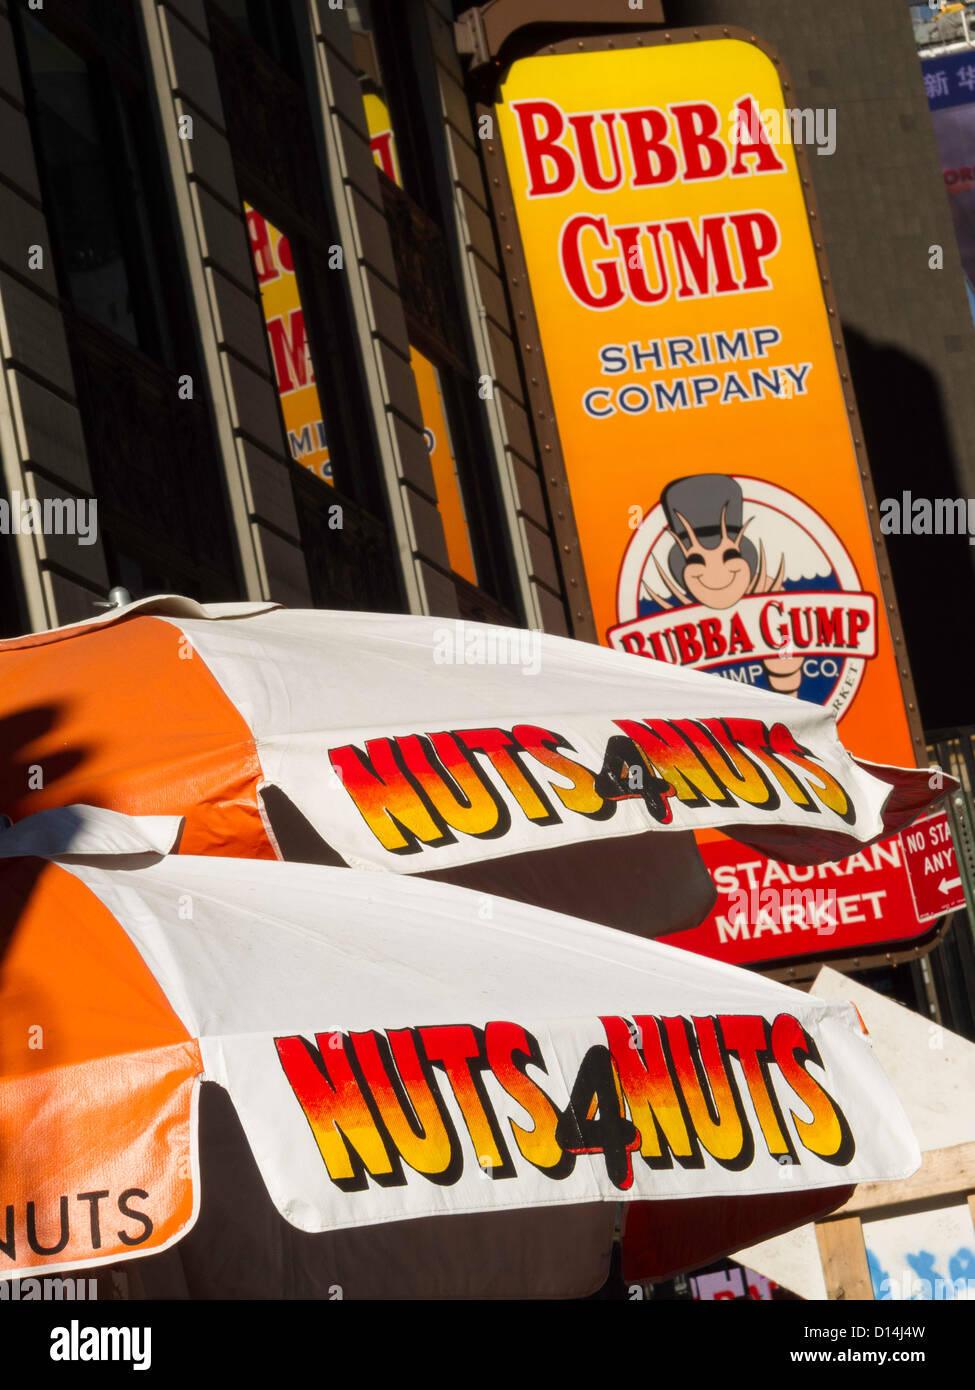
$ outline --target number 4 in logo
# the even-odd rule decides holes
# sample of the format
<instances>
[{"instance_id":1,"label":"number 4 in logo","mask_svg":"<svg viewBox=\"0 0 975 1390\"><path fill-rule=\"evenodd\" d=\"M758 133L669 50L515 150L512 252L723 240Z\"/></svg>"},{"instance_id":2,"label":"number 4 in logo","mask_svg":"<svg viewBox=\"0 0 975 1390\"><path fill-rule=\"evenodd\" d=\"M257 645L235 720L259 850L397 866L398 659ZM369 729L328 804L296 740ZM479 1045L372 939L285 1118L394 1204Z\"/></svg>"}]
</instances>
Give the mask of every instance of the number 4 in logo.
<instances>
[{"instance_id":1,"label":"number 4 in logo","mask_svg":"<svg viewBox=\"0 0 975 1390\"><path fill-rule=\"evenodd\" d=\"M604 1154L608 1177L619 1190L627 1190L633 1182L631 1153L642 1143L640 1133L625 1114L621 1093L609 1049L601 1045L595 1045L586 1052L573 1086L568 1106L560 1115L555 1135L556 1141L567 1153Z\"/></svg>"}]
</instances>

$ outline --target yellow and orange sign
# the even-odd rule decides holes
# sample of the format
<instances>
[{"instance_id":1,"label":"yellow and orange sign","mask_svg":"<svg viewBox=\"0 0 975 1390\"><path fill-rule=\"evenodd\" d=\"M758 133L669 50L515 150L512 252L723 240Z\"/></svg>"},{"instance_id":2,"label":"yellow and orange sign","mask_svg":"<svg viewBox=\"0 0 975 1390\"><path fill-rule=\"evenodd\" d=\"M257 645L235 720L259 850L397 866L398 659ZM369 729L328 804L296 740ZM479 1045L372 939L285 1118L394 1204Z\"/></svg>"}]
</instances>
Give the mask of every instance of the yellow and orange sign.
<instances>
[{"instance_id":1,"label":"yellow and orange sign","mask_svg":"<svg viewBox=\"0 0 975 1390\"><path fill-rule=\"evenodd\" d=\"M254 208L244 202L254 264L260 289L268 339L289 448L293 458L329 483L333 483L333 472L313 364L310 353L304 314L288 238Z\"/></svg>"},{"instance_id":2,"label":"yellow and orange sign","mask_svg":"<svg viewBox=\"0 0 975 1390\"><path fill-rule=\"evenodd\" d=\"M912 745L828 314L779 76L765 51L736 38L537 56L516 61L502 85L496 110L599 639L622 650L814 701L834 710L854 753L882 761L913 761Z\"/></svg>"},{"instance_id":3,"label":"yellow and orange sign","mask_svg":"<svg viewBox=\"0 0 975 1390\"><path fill-rule=\"evenodd\" d=\"M860 464L837 362L838 324L831 321L791 133L793 119L774 62L760 46L735 37L684 41L671 34L670 42L622 49L553 52L517 60L501 83L495 110L598 638L618 650L820 704L842 721L844 743L858 756L881 763L914 761L912 737L861 481ZM727 957L745 940L751 961L827 951L839 945L818 928L807 937L764 918L733 930L725 899L756 866L713 830L698 837L720 889L716 915L680 945ZM908 894L898 841L887 849L900 876L891 887L852 859L844 921L861 922L862 940L921 931Z\"/></svg>"}]
</instances>

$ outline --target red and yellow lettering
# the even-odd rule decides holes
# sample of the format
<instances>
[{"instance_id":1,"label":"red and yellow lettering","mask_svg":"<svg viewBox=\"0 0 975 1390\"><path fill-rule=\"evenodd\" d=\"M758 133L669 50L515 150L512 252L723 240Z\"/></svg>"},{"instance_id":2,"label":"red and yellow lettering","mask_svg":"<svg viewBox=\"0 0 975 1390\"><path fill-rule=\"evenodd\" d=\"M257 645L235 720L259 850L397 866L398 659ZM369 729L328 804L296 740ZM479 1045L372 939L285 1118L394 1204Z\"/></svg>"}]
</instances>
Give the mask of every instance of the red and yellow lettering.
<instances>
[{"instance_id":1,"label":"red and yellow lettering","mask_svg":"<svg viewBox=\"0 0 975 1390\"><path fill-rule=\"evenodd\" d=\"M616 720L616 724L647 754L659 776L671 784L679 800L688 806L702 807L709 802L726 807L733 807L737 804L728 791L717 779L684 738L666 720L649 720L644 724L629 720Z\"/></svg>"},{"instance_id":2,"label":"red and yellow lettering","mask_svg":"<svg viewBox=\"0 0 975 1390\"><path fill-rule=\"evenodd\" d=\"M477 837L491 837L505 833L511 823L507 808L482 775L461 750L452 734L442 731L425 737L413 735L397 739L397 747L406 769L443 821L454 830ZM440 764L431 760L431 750Z\"/></svg>"},{"instance_id":3,"label":"red and yellow lettering","mask_svg":"<svg viewBox=\"0 0 975 1390\"><path fill-rule=\"evenodd\" d=\"M726 1049L738 1056L761 1130L770 1154L774 1157L793 1154L791 1143L783 1131L782 1118L775 1095L768 1078L767 1061L772 1055L768 1024L762 1016L720 1016L722 1035Z\"/></svg>"},{"instance_id":4,"label":"red and yellow lettering","mask_svg":"<svg viewBox=\"0 0 975 1390\"><path fill-rule=\"evenodd\" d=\"M802 768L810 777L812 791L819 801L849 825L856 822L856 810L842 785L816 760L810 751L797 743L786 725L777 722L769 731L769 743L775 753Z\"/></svg>"},{"instance_id":5,"label":"red and yellow lettering","mask_svg":"<svg viewBox=\"0 0 975 1390\"><path fill-rule=\"evenodd\" d=\"M734 156L730 171L733 177L755 173L786 172L786 165L776 152L761 121L757 105L753 97L745 96L733 104L736 112L736 137L734 141ZM756 159L753 166L745 162L751 158ZM754 140L747 138L753 135Z\"/></svg>"},{"instance_id":6,"label":"red and yellow lettering","mask_svg":"<svg viewBox=\"0 0 975 1390\"><path fill-rule=\"evenodd\" d=\"M606 217L581 213L567 219L560 235L559 248L560 262L565 280L571 291L585 307L603 309L617 307L625 297L615 252L610 258L593 260L591 269L599 277L595 289L585 269L582 252L582 236L586 229L595 231L603 248L611 249L609 228ZM651 298L641 302L654 302Z\"/></svg>"},{"instance_id":7,"label":"red and yellow lettering","mask_svg":"<svg viewBox=\"0 0 975 1390\"><path fill-rule=\"evenodd\" d=\"M610 111L601 113L584 113L571 115L568 120L574 135L584 184L594 191L611 191L620 187L623 181L624 173L615 124L618 116L617 112ZM604 128L612 162L612 171L608 174L604 174L601 167L595 132L595 123L598 118Z\"/></svg>"},{"instance_id":8,"label":"red and yellow lettering","mask_svg":"<svg viewBox=\"0 0 975 1390\"><path fill-rule=\"evenodd\" d=\"M602 1016L601 1020L630 1115L641 1136L640 1154L654 1167L672 1166L672 1159L689 1160L681 1166L702 1166L698 1147L688 1129L672 1077L663 1054L657 1020L652 1016L634 1016L636 1040L623 1018ZM661 1136L666 1143L667 1153L662 1149Z\"/></svg>"},{"instance_id":9,"label":"red and yellow lettering","mask_svg":"<svg viewBox=\"0 0 975 1390\"><path fill-rule=\"evenodd\" d=\"M722 123L718 111L710 102L699 102L674 103L670 108L677 128L684 161L683 179L687 182L718 179L722 177L728 168L729 156L724 142L716 137Z\"/></svg>"},{"instance_id":10,"label":"red and yellow lettering","mask_svg":"<svg viewBox=\"0 0 975 1390\"><path fill-rule=\"evenodd\" d=\"M777 251L781 242L781 235L777 224L771 215L762 210L730 214L728 220L736 234L743 276L738 288L743 291L769 288L773 283L765 273L763 263Z\"/></svg>"},{"instance_id":11,"label":"red and yellow lettering","mask_svg":"<svg viewBox=\"0 0 975 1390\"><path fill-rule=\"evenodd\" d=\"M723 1166L735 1169L746 1167L753 1157L753 1143L750 1131L743 1120L737 1089L722 1056L713 1018L707 1017L691 1019L706 1078L700 1076L692 1051L692 1041L688 1034L688 1021L680 1017L662 1019L676 1077L680 1085L690 1119L704 1148ZM706 1097L704 1086L705 1079L710 1091Z\"/></svg>"},{"instance_id":12,"label":"red and yellow lettering","mask_svg":"<svg viewBox=\"0 0 975 1390\"><path fill-rule=\"evenodd\" d=\"M442 1105L424 1072L411 1030L390 1030L387 1035L391 1057L420 1131L418 1135L412 1119L405 1113L380 1054L379 1037L374 1032L352 1033L350 1037L361 1073L369 1088L383 1124L401 1157L414 1170L431 1179L448 1174L459 1158L454 1139L443 1114Z\"/></svg>"},{"instance_id":13,"label":"red and yellow lettering","mask_svg":"<svg viewBox=\"0 0 975 1390\"><path fill-rule=\"evenodd\" d=\"M631 187L635 189L668 184L676 179L678 172L677 156L667 141L669 123L665 112L657 108L648 108L644 110L621 111L620 116L626 130L630 149L633 172Z\"/></svg>"},{"instance_id":14,"label":"red and yellow lettering","mask_svg":"<svg viewBox=\"0 0 975 1390\"><path fill-rule=\"evenodd\" d=\"M374 134L370 140L370 149L375 161L384 174L394 182L397 182L396 170L393 155L393 133L391 129Z\"/></svg>"},{"instance_id":15,"label":"red and yellow lettering","mask_svg":"<svg viewBox=\"0 0 975 1390\"><path fill-rule=\"evenodd\" d=\"M553 773L568 779L571 784L568 788L552 785L550 790L567 809L586 816L600 816L612 813L616 803L607 803L595 790L595 774L581 764L563 756L557 749L566 748L572 751L571 746L558 735L536 726L518 725L512 731L512 736L526 753Z\"/></svg>"},{"instance_id":16,"label":"red and yellow lettering","mask_svg":"<svg viewBox=\"0 0 975 1390\"><path fill-rule=\"evenodd\" d=\"M811 1121L801 1119L794 1111L790 1111L800 1141L806 1149L828 1162L839 1165L849 1163L856 1148L846 1117L830 1096L795 1057L801 1050L815 1065L822 1066L821 1058L812 1040L794 1017L783 1013L777 1017L772 1026L771 1038L774 1057L783 1077L814 1116Z\"/></svg>"},{"instance_id":17,"label":"red and yellow lettering","mask_svg":"<svg viewBox=\"0 0 975 1390\"><path fill-rule=\"evenodd\" d=\"M266 219L251 207L246 213L246 217L254 262L258 281L261 285L278 278L281 273L276 263L271 242L270 230Z\"/></svg>"},{"instance_id":18,"label":"red and yellow lettering","mask_svg":"<svg viewBox=\"0 0 975 1390\"><path fill-rule=\"evenodd\" d=\"M559 1114L544 1091L522 1069L529 1061L541 1067L542 1061L537 1041L519 1025L508 1022L491 1021L485 1029L485 1047L489 1066L502 1087L527 1112L534 1122L534 1128L528 1131L513 1120L509 1121L516 1145L523 1157L539 1169L552 1170L564 1162L563 1152L555 1137ZM521 1066L514 1059L518 1053L524 1060Z\"/></svg>"},{"instance_id":19,"label":"red and yellow lettering","mask_svg":"<svg viewBox=\"0 0 975 1390\"><path fill-rule=\"evenodd\" d=\"M774 810L779 804L779 795L753 761L730 737L720 720L708 718L700 721L686 720L674 720L674 725L694 748L702 760L735 797L747 804Z\"/></svg>"},{"instance_id":20,"label":"red and yellow lettering","mask_svg":"<svg viewBox=\"0 0 975 1390\"><path fill-rule=\"evenodd\" d=\"M556 103L546 100L512 102L511 108L516 117L528 176L528 197L549 196L565 192L573 186L576 176L575 165L571 153L558 143L566 124L564 113ZM548 169L553 166L551 177Z\"/></svg>"},{"instance_id":21,"label":"red and yellow lettering","mask_svg":"<svg viewBox=\"0 0 975 1390\"><path fill-rule=\"evenodd\" d=\"M769 743L769 730L761 720L732 717L721 721L721 725L740 748L745 749L771 772L790 800L803 809L818 811L805 788L792 774L786 765L776 757Z\"/></svg>"},{"instance_id":22,"label":"red and yellow lettering","mask_svg":"<svg viewBox=\"0 0 975 1390\"><path fill-rule=\"evenodd\" d=\"M328 1035L316 1035L317 1049L300 1036L276 1038L275 1043L282 1067L310 1126L330 1178L351 1190L366 1186L365 1176L357 1177L349 1148L357 1154L371 1175L392 1177L395 1171L385 1144L352 1072L344 1047L331 1048Z\"/></svg>"},{"instance_id":23,"label":"red and yellow lettering","mask_svg":"<svg viewBox=\"0 0 975 1390\"><path fill-rule=\"evenodd\" d=\"M316 383L305 326L303 310L299 307L289 312L287 325L283 315L267 320L267 330L275 369L276 383L280 396Z\"/></svg>"},{"instance_id":24,"label":"red and yellow lettering","mask_svg":"<svg viewBox=\"0 0 975 1390\"><path fill-rule=\"evenodd\" d=\"M500 729L489 728L457 731L456 736L464 746L472 752L481 751L486 755L528 819L541 824L559 823L559 818L552 807L545 799L539 787L521 765L515 755L522 750L514 738Z\"/></svg>"},{"instance_id":25,"label":"red and yellow lettering","mask_svg":"<svg viewBox=\"0 0 975 1390\"><path fill-rule=\"evenodd\" d=\"M476 1076L477 1070L486 1064L481 1042L470 1025L441 1025L418 1029L429 1062L442 1064L466 1125L480 1165L491 1169L494 1177L510 1175L512 1171L510 1160L501 1140L496 1121Z\"/></svg>"},{"instance_id":26,"label":"red and yellow lettering","mask_svg":"<svg viewBox=\"0 0 975 1390\"><path fill-rule=\"evenodd\" d=\"M652 305L668 298L671 290L669 272L665 255L661 247L662 223L650 223L645 228L640 224L614 227L613 233L619 243L630 296L639 304ZM657 268L659 283L657 287L651 287L647 271L648 260L639 243L644 231L653 241L653 262ZM604 270L608 262L598 262L598 266Z\"/></svg>"},{"instance_id":27,"label":"red and yellow lettering","mask_svg":"<svg viewBox=\"0 0 975 1390\"><path fill-rule=\"evenodd\" d=\"M434 846L453 842L453 835L434 820L419 794L395 758L391 739L368 740L364 754L352 745L330 750L329 757L344 786L369 828L386 850L401 854L418 852L423 842Z\"/></svg>"}]
</instances>

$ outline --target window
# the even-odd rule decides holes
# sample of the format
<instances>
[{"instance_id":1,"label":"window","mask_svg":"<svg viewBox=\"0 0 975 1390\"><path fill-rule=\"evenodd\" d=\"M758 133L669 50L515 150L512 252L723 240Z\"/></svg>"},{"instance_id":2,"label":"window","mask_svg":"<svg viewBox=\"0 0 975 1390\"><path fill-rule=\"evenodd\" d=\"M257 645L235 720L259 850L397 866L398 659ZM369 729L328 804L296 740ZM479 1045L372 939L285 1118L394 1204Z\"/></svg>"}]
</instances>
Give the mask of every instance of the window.
<instances>
[{"instance_id":1,"label":"window","mask_svg":"<svg viewBox=\"0 0 975 1390\"><path fill-rule=\"evenodd\" d=\"M29 624L22 608L20 579L17 565L16 542L12 529L12 524L8 524L7 528L0 531L0 638L6 638L20 635L28 630ZM0 490L0 499L9 510L10 503L5 491Z\"/></svg>"},{"instance_id":2,"label":"window","mask_svg":"<svg viewBox=\"0 0 975 1390\"><path fill-rule=\"evenodd\" d=\"M47 29L33 14L24 12L22 29L34 109L33 131L44 173L47 208L59 254L56 258L64 296L78 310L169 367L174 367L172 328L166 306L172 300L166 255L156 240L168 224L166 210L157 206L162 174L149 135L149 112L134 94L124 94L97 58L87 59Z\"/></svg>"},{"instance_id":3,"label":"window","mask_svg":"<svg viewBox=\"0 0 975 1390\"><path fill-rule=\"evenodd\" d=\"M468 517L458 469L455 445L448 422L449 411L445 401L442 371L411 343L411 364L419 398L420 408L451 569L470 584L477 585L478 577L473 555ZM383 174L398 186L402 186L398 147L393 131L391 118L379 78L378 65L368 34L361 30L357 36L357 53L360 63L364 105L373 158ZM361 4L352 22L363 22L369 11Z\"/></svg>"},{"instance_id":4,"label":"window","mask_svg":"<svg viewBox=\"0 0 975 1390\"><path fill-rule=\"evenodd\" d=\"M367 118L370 114L369 95L376 95L386 111L385 121L396 133L396 182L429 214L436 217L439 211L435 176L430 159L429 136L417 90L418 78L413 66L408 7L399 0L389 4L382 0L346 0L356 57L367 101Z\"/></svg>"},{"instance_id":5,"label":"window","mask_svg":"<svg viewBox=\"0 0 975 1390\"><path fill-rule=\"evenodd\" d=\"M496 622L516 621L520 602L515 577L515 563L477 370L475 347L464 293L465 271L453 213L454 190L445 140L436 65L422 6L395 0L346 0L373 155L382 172L381 184L413 357L413 365L438 496L459 603L463 613Z\"/></svg>"},{"instance_id":6,"label":"window","mask_svg":"<svg viewBox=\"0 0 975 1390\"><path fill-rule=\"evenodd\" d=\"M110 25L103 0L72 0L71 6L50 6L38 15L22 5L11 8L71 364L99 512L99 529L111 582L139 593L159 586L215 600L232 599L241 592L237 552L205 392L183 393L184 378L201 381L198 349L167 173L153 116L134 0L112 0Z\"/></svg>"},{"instance_id":7,"label":"window","mask_svg":"<svg viewBox=\"0 0 975 1390\"><path fill-rule=\"evenodd\" d=\"M296 34L288 0L218 0L219 6L233 22L294 78L299 79L301 67Z\"/></svg>"},{"instance_id":8,"label":"window","mask_svg":"<svg viewBox=\"0 0 975 1390\"><path fill-rule=\"evenodd\" d=\"M244 202L255 270L260 290L268 340L287 441L292 458L331 485L334 479L302 302L289 239L259 211Z\"/></svg>"},{"instance_id":9,"label":"window","mask_svg":"<svg viewBox=\"0 0 975 1390\"><path fill-rule=\"evenodd\" d=\"M303 68L293 77L252 36L250 27L229 18L239 10L212 0L205 6L238 187L247 220L256 284L262 296L270 364L278 387L282 424L282 445L299 466L295 480L307 507L307 483L325 481L342 494L342 504L354 502L378 518L384 516L386 506L374 434L367 420L364 377L358 362L346 277L335 265L334 253L338 243L323 178ZM310 505L322 510L321 497Z\"/></svg>"}]
</instances>

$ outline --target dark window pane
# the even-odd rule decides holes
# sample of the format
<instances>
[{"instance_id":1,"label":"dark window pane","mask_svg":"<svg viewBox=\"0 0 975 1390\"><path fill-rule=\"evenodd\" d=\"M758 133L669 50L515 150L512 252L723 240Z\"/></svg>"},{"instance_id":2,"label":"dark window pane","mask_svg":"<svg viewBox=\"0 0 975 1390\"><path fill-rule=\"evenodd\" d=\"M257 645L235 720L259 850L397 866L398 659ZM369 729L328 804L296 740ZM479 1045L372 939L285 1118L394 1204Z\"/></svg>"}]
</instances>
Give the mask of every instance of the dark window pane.
<instances>
[{"instance_id":1,"label":"dark window pane","mask_svg":"<svg viewBox=\"0 0 975 1390\"><path fill-rule=\"evenodd\" d=\"M24 27L37 110L38 136L43 152L52 204L51 211L57 227L69 297L78 309L92 316L134 344L138 338L108 156L99 127L89 71L85 62L28 15Z\"/></svg>"},{"instance_id":2,"label":"dark window pane","mask_svg":"<svg viewBox=\"0 0 975 1390\"><path fill-rule=\"evenodd\" d=\"M288 0L218 0L219 8L282 67L293 76L298 77L301 68L294 25Z\"/></svg>"},{"instance_id":3,"label":"dark window pane","mask_svg":"<svg viewBox=\"0 0 975 1390\"><path fill-rule=\"evenodd\" d=\"M161 193L161 181L147 109L135 110L97 62L86 61L29 14L24 16L23 29L34 104L34 131L45 178L45 194L56 240L62 288L74 307L169 366L174 364L166 310L173 293L164 294L154 238L165 239L166 208L155 204Z\"/></svg>"}]
</instances>

